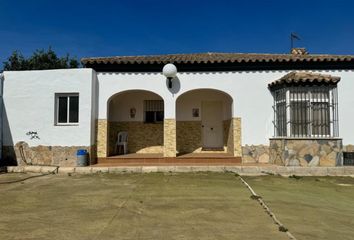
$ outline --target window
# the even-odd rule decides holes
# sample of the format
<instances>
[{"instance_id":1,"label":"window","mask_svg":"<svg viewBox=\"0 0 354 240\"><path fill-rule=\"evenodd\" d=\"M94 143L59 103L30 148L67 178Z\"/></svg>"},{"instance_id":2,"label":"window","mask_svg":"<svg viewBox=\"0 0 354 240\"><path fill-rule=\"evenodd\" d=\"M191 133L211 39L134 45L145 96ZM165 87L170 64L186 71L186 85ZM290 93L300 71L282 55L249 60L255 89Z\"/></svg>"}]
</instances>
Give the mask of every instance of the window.
<instances>
[{"instance_id":1,"label":"window","mask_svg":"<svg viewBox=\"0 0 354 240\"><path fill-rule=\"evenodd\" d=\"M337 87L335 86L306 86L286 87L278 89L273 92L274 100L274 135L277 137L338 137Z\"/></svg>"},{"instance_id":2,"label":"window","mask_svg":"<svg viewBox=\"0 0 354 240\"><path fill-rule=\"evenodd\" d=\"M286 91L278 91L274 94L276 95L275 99L276 99L275 103L275 107L277 111L276 124L276 126L279 126L276 129L277 132L276 133L277 136L285 136L287 135L286 122Z\"/></svg>"},{"instance_id":3,"label":"window","mask_svg":"<svg viewBox=\"0 0 354 240\"><path fill-rule=\"evenodd\" d=\"M354 166L354 152L343 152L343 165L346 166Z\"/></svg>"},{"instance_id":4,"label":"window","mask_svg":"<svg viewBox=\"0 0 354 240\"><path fill-rule=\"evenodd\" d=\"M73 124L77 124L79 121L79 94L75 93L76 94L56 94L56 124L58 125Z\"/></svg>"},{"instance_id":5,"label":"window","mask_svg":"<svg viewBox=\"0 0 354 240\"><path fill-rule=\"evenodd\" d=\"M144 103L144 122L147 123L156 123L163 122L164 116L164 105L163 100L145 100Z\"/></svg>"},{"instance_id":6,"label":"window","mask_svg":"<svg viewBox=\"0 0 354 240\"><path fill-rule=\"evenodd\" d=\"M310 115L309 111L310 107L309 97L309 93L306 89L300 88L294 88L290 90L290 120L291 132L291 136L308 136L310 131L309 132Z\"/></svg>"},{"instance_id":7,"label":"window","mask_svg":"<svg viewBox=\"0 0 354 240\"><path fill-rule=\"evenodd\" d=\"M312 134L315 135L320 135L329 136L330 134L330 106L328 102L319 103L315 102L316 103L312 103L312 109L311 107L312 113L312 119L313 123L312 124Z\"/></svg>"}]
</instances>

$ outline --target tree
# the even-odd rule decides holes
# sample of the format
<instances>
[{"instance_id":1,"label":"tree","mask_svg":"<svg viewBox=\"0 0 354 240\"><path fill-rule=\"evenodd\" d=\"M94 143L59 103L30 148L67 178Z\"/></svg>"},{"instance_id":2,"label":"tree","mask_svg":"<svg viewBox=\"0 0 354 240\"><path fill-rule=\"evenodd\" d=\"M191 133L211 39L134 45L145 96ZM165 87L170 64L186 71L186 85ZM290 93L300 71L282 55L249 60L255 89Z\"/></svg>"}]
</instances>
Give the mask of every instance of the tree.
<instances>
[{"instance_id":1,"label":"tree","mask_svg":"<svg viewBox=\"0 0 354 240\"><path fill-rule=\"evenodd\" d=\"M10 57L4 63L4 71L28 70L33 70L54 69L79 68L80 64L76 58L70 58L69 53L64 57L58 57L54 51L49 46L48 50L36 50L29 58L25 58L20 52L14 51Z\"/></svg>"},{"instance_id":2,"label":"tree","mask_svg":"<svg viewBox=\"0 0 354 240\"><path fill-rule=\"evenodd\" d=\"M24 58L22 54L17 51L14 51L11 56L10 56L6 62L3 62L4 66L4 70L23 70L25 69L27 64L27 60Z\"/></svg>"}]
</instances>

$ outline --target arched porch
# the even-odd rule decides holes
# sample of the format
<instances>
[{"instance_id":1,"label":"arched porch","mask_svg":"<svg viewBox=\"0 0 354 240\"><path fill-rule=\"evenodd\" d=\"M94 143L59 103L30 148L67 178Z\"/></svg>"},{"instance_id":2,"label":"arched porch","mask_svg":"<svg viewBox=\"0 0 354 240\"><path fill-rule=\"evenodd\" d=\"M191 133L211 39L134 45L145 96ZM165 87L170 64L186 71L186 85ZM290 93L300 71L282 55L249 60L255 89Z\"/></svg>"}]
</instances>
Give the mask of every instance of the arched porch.
<instances>
[{"instance_id":1,"label":"arched porch","mask_svg":"<svg viewBox=\"0 0 354 240\"><path fill-rule=\"evenodd\" d=\"M110 163L122 162L126 163L154 161L158 159L160 163L168 162L181 164L185 162L198 163L202 161L220 160L224 162L228 159L232 162L239 161L241 156L241 120L233 115L233 99L228 93L215 89L193 89L185 92L178 96L175 101L166 101L159 95L151 91L135 89L119 92L108 98L107 103L106 119L99 119L97 123L97 158ZM118 156L115 148L117 134L122 131L128 132L128 154ZM165 115L165 109L173 110L173 114Z\"/></svg>"},{"instance_id":2,"label":"arched porch","mask_svg":"<svg viewBox=\"0 0 354 240\"><path fill-rule=\"evenodd\" d=\"M222 91L214 89L194 89L180 95L176 101L176 147L177 155L181 155L191 153L212 153L223 153L232 156L240 156L241 147L240 140L240 124L239 119L233 118L233 100L230 95Z\"/></svg>"},{"instance_id":3,"label":"arched porch","mask_svg":"<svg viewBox=\"0 0 354 240\"><path fill-rule=\"evenodd\" d=\"M116 149L117 136L119 132L128 132L128 153L149 154L163 154L163 132L164 110L164 101L158 94L144 90L130 90L115 94L107 101L107 156L113 156L118 155L117 148Z\"/></svg>"}]
</instances>

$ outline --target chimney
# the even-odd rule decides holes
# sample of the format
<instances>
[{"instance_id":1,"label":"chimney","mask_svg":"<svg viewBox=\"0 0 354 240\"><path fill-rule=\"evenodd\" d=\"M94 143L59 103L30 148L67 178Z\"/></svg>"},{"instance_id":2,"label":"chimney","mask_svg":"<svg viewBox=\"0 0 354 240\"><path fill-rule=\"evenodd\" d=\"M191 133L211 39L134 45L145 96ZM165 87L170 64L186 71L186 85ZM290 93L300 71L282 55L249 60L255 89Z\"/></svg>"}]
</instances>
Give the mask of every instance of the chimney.
<instances>
[{"instance_id":1,"label":"chimney","mask_svg":"<svg viewBox=\"0 0 354 240\"><path fill-rule=\"evenodd\" d=\"M291 54L294 55L308 55L308 53L306 49L307 48L292 48L291 50Z\"/></svg>"}]
</instances>

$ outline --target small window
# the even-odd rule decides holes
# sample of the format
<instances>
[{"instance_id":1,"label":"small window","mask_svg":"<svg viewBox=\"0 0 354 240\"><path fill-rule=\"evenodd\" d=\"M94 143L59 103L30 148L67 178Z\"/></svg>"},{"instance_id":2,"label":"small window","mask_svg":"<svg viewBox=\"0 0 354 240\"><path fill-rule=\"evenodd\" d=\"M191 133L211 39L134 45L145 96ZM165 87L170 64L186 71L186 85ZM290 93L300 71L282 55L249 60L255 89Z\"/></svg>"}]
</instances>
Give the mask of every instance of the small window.
<instances>
[{"instance_id":1,"label":"small window","mask_svg":"<svg viewBox=\"0 0 354 240\"><path fill-rule=\"evenodd\" d=\"M163 100L145 100L144 103L144 122L147 123L159 123L163 122L164 116L164 105Z\"/></svg>"},{"instance_id":2,"label":"small window","mask_svg":"<svg viewBox=\"0 0 354 240\"><path fill-rule=\"evenodd\" d=\"M73 124L77 124L79 121L79 94L56 94L56 124L58 125Z\"/></svg>"},{"instance_id":3,"label":"small window","mask_svg":"<svg viewBox=\"0 0 354 240\"><path fill-rule=\"evenodd\" d=\"M346 166L354 166L354 152L343 152L343 165Z\"/></svg>"}]
</instances>

